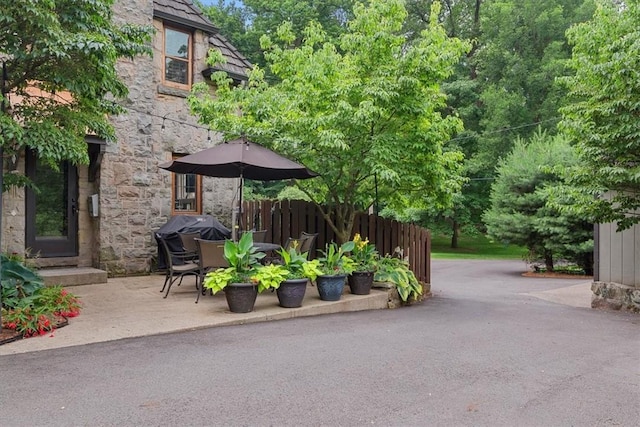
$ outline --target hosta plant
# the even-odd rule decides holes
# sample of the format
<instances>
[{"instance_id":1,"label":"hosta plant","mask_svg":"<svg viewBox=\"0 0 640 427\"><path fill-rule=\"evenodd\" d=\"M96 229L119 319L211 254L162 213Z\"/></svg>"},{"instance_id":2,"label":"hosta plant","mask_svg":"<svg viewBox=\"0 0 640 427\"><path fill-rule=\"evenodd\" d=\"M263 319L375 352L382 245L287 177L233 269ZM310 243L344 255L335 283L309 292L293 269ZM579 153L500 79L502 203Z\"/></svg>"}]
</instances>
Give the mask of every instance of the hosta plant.
<instances>
[{"instance_id":1,"label":"hosta plant","mask_svg":"<svg viewBox=\"0 0 640 427\"><path fill-rule=\"evenodd\" d=\"M386 256L379 258L377 265L377 269L375 273L374 280L378 282L385 282L394 284L402 301L406 302L411 298L418 299L422 292L422 286L410 269L407 262L399 258Z\"/></svg>"}]
</instances>

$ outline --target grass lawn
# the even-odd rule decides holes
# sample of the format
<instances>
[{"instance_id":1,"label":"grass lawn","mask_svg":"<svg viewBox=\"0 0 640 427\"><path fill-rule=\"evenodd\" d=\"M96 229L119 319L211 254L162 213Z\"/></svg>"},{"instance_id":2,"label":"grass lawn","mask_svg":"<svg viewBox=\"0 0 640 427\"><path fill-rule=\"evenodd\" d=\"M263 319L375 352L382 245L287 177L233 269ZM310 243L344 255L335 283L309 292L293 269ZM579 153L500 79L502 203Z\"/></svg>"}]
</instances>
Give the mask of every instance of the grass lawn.
<instances>
[{"instance_id":1,"label":"grass lawn","mask_svg":"<svg viewBox=\"0 0 640 427\"><path fill-rule=\"evenodd\" d=\"M506 245L499 243L489 241L484 235L474 236L460 236L457 249L450 248L450 237L445 235L432 236L431 248L432 250L432 259L515 259L522 260L527 251L525 248L513 245Z\"/></svg>"}]
</instances>

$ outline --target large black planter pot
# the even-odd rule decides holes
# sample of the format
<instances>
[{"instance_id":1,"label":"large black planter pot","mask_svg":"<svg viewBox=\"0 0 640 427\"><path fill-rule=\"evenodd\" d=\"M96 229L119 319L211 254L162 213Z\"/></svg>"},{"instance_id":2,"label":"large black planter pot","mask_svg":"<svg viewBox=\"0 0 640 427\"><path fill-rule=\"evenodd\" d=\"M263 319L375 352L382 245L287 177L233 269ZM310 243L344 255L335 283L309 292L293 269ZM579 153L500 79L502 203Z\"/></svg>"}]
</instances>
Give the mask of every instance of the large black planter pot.
<instances>
[{"instance_id":1,"label":"large black planter pot","mask_svg":"<svg viewBox=\"0 0 640 427\"><path fill-rule=\"evenodd\" d=\"M341 275L321 275L316 278L316 283L321 300L328 301L337 301L341 298L346 280L346 273Z\"/></svg>"},{"instance_id":2,"label":"large black planter pot","mask_svg":"<svg viewBox=\"0 0 640 427\"><path fill-rule=\"evenodd\" d=\"M276 291L280 306L287 308L296 308L301 306L306 291L308 279L305 278L301 279L292 279L282 282Z\"/></svg>"},{"instance_id":3,"label":"large black planter pot","mask_svg":"<svg viewBox=\"0 0 640 427\"><path fill-rule=\"evenodd\" d=\"M230 311L236 313L245 313L253 311L253 310L257 296L257 285L250 283L230 283L224 289L226 298Z\"/></svg>"},{"instance_id":4,"label":"large black planter pot","mask_svg":"<svg viewBox=\"0 0 640 427\"><path fill-rule=\"evenodd\" d=\"M374 275L373 271L357 271L352 273L348 277L348 283L350 288L351 294L360 295L369 295L373 283Z\"/></svg>"}]
</instances>

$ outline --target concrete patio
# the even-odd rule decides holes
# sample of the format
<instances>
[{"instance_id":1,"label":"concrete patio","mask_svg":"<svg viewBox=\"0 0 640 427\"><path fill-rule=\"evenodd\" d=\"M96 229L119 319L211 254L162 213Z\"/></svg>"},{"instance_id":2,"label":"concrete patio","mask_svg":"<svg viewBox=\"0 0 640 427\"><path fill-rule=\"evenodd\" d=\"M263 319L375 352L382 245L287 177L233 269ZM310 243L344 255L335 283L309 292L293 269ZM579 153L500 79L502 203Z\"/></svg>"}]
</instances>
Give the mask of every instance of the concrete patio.
<instances>
[{"instance_id":1,"label":"concrete patio","mask_svg":"<svg viewBox=\"0 0 640 427\"><path fill-rule=\"evenodd\" d=\"M108 283L76 286L67 288L80 298L83 307L80 316L70 319L68 325L44 336L20 340L0 346L0 355L21 353L100 342L226 325L243 324L325 314L366 310L385 309L388 305L388 292L384 290L372 290L370 295L352 295L348 293L348 285L340 301L330 302L320 300L315 286L308 286L302 308L280 308L276 293L270 292L259 294L253 312L240 314L229 312L224 293L201 297L199 303L195 303L196 292L193 278L187 277L179 287L174 285L166 300L160 292L164 278L163 274L146 276L108 279Z\"/></svg>"}]
</instances>

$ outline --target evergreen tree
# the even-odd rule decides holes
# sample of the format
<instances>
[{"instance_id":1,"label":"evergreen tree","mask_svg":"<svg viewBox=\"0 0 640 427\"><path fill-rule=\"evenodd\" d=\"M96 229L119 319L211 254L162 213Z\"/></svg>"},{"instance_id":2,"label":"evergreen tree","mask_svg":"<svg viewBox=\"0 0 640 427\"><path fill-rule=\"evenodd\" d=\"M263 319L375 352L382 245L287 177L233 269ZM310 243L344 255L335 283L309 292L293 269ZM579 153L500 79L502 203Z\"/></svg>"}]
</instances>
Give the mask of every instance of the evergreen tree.
<instances>
[{"instance_id":1,"label":"evergreen tree","mask_svg":"<svg viewBox=\"0 0 640 427\"><path fill-rule=\"evenodd\" d=\"M558 209L548 206L548 188L562 183L562 177L554 170L559 166L569 166L577 164L577 157L566 139L561 136L550 136L545 132L538 130L527 143L522 138L517 139L511 152L507 157L499 161L496 180L491 190L491 207L484 215L489 237L501 242L521 245L528 248L533 259L542 258L548 271L553 271L555 258L564 258L579 264L588 274L592 272L593 226L579 216L561 213Z\"/></svg>"}]
</instances>

